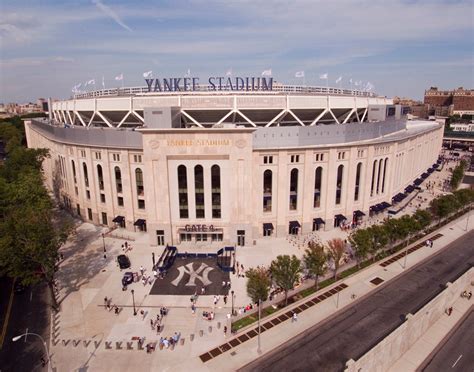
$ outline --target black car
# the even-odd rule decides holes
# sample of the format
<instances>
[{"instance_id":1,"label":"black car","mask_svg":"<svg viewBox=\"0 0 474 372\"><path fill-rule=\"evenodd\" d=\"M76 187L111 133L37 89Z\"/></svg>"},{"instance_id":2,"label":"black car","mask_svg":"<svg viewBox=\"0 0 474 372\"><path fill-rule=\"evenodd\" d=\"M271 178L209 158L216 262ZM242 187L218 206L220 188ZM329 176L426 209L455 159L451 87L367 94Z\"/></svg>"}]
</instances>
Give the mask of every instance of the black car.
<instances>
[{"instance_id":1,"label":"black car","mask_svg":"<svg viewBox=\"0 0 474 372\"><path fill-rule=\"evenodd\" d=\"M129 258L125 255L119 255L117 258L117 259L120 269L125 269L130 268L131 264Z\"/></svg>"},{"instance_id":2,"label":"black car","mask_svg":"<svg viewBox=\"0 0 474 372\"><path fill-rule=\"evenodd\" d=\"M123 287L125 287L133 282L133 272L125 272L125 273L122 279L122 283Z\"/></svg>"}]
</instances>

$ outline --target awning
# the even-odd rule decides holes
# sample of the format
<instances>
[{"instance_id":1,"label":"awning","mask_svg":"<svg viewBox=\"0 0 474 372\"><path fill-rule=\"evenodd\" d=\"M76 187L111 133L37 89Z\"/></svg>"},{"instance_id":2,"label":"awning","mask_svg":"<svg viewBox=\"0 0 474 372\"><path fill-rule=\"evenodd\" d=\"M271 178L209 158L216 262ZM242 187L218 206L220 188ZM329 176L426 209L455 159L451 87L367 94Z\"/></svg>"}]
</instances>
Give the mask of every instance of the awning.
<instances>
[{"instance_id":1,"label":"awning","mask_svg":"<svg viewBox=\"0 0 474 372\"><path fill-rule=\"evenodd\" d=\"M122 223L125 219L125 217L123 216L116 216L112 221L115 223Z\"/></svg>"},{"instance_id":2,"label":"awning","mask_svg":"<svg viewBox=\"0 0 474 372\"><path fill-rule=\"evenodd\" d=\"M419 186L423 181L422 179L418 178L413 182L414 185Z\"/></svg>"},{"instance_id":3,"label":"awning","mask_svg":"<svg viewBox=\"0 0 474 372\"><path fill-rule=\"evenodd\" d=\"M430 167L429 169L428 167L427 173L431 174L432 173L434 172L434 168Z\"/></svg>"},{"instance_id":4,"label":"awning","mask_svg":"<svg viewBox=\"0 0 474 372\"><path fill-rule=\"evenodd\" d=\"M272 223L264 223L263 226L263 228L265 231L274 230L274 227Z\"/></svg>"},{"instance_id":5,"label":"awning","mask_svg":"<svg viewBox=\"0 0 474 372\"><path fill-rule=\"evenodd\" d=\"M359 210L357 210L352 213L358 218L365 216L365 215L366 214Z\"/></svg>"},{"instance_id":6,"label":"awning","mask_svg":"<svg viewBox=\"0 0 474 372\"><path fill-rule=\"evenodd\" d=\"M137 219L134 224L134 226L144 226L146 224L146 220L142 219Z\"/></svg>"},{"instance_id":7,"label":"awning","mask_svg":"<svg viewBox=\"0 0 474 372\"><path fill-rule=\"evenodd\" d=\"M289 224L290 229L299 228L301 227L300 223L297 221L290 221Z\"/></svg>"},{"instance_id":8,"label":"awning","mask_svg":"<svg viewBox=\"0 0 474 372\"><path fill-rule=\"evenodd\" d=\"M414 191L415 187L412 185L410 185L406 187L405 190L406 193L410 193Z\"/></svg>"},{"instance_id":9,"label":"awning","mask_svg":"<svg viewBox=\"0 0 474 372\"><path fill-rule=\"evenodd\" d=\"M382 202L381 204L382 210L387 208L391 206L392 205L387 202Z\"/></svg>"},{"instance_id":10,"label":"awning","mask_svg":"<svg viewBox=\"0 0 474 372\"><path fill-rule=\"evenodd\" d=\"M425 174L424 172L421 176L422 179L425 179L429 177L429 174L425 172Z\"/></svg>"},{"instance_id":11,"label":"awning","mask_svg":"<svg viewBox=\"0 0 474 372\"><path fill-rule=\"evenodd\" d=\"M314 218L313 220L313 224L314 223L317 225L325 224L325 221L321 218L317 217L319 218Z\"/></svg>"},{"instance_id":12,"label":"awning","mask_svg":"<svg viewBox=\"0 0 474 372\"><path fill-rule=\"evenodd\" d=\"M347 219L344 215L338 214L336 216L335 214L335 219L339 220L340 221L347 220Z\"/></svg>"},{"instance_id":13,"label":"awning","mask_svg":"<svg viewBox=\"0 0 474 372\"><path fill-rule=\"evenodd\" d=\"M439 165L440 164L437 163L433 164L432 168L433 167L435 169L439 167Z\"/></svg>"}]
</instances>

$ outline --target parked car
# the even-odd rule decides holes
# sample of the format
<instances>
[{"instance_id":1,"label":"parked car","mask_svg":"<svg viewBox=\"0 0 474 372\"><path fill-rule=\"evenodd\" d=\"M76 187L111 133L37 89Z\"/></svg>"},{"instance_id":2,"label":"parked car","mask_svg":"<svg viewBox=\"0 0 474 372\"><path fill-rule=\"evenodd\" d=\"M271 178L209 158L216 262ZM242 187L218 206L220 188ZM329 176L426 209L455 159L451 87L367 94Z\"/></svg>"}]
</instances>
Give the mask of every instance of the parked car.
<instances>
[{"instance_id":1,"label":"parked car","mask_svg":"<svg viewBox=\"0 0 474 372\"><path fill-rule=\"evenodd\" d=\"M125 272L123 277L122 279L122 283L123 287L125 287L133 282L133 272Z\"/></svg>"},{"instance_id":2,"label":"parked car","mask_svg":"<svg viewBox=\"0 0 474 372\"><path fill-rule=\"evenodd\" d=\"M119 255L117 258L117 259L120 269L125 269L130 268L131 265L130 260L127 255Z\"/></svg>"}]
</instances>

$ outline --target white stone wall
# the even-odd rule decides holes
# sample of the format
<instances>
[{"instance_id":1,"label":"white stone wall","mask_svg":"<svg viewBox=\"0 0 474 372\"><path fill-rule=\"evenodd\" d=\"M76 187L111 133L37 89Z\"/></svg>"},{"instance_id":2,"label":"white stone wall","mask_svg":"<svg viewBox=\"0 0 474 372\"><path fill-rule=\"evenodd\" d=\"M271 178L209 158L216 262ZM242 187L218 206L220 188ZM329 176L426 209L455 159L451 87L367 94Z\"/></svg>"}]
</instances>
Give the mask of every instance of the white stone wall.
<instances>
[{"instance_id":1,"label":"white stone wall","mask_svg":"<svg viewBox=\"0 0 474 372\"><path fill-rule=\"evenodd\" d=\"M127 149L87 147L57 142L26 124L28 146L50 148L51 157L44 162L47 187L53 188L53 170L60 155L66 167L66 177L62 176L61 194L67 197L73 211L79 206L82 218L89 221L88 208L92 210L92 223L102 224L102 213L107 213L107 225L112 226L112 219L119 215L125 217L127 230L134 230L133 223L138 219L146 219L151 244L156 244L156 230L165 230L165 243L177 244L180 230L187 224L211 224L222 231L225 243L236 244L237 230L245 230L247 245L253 239L263 236L263 223L273 223L275 236L287 236L290 221L296 220L302 225L301 233L311 232L313 219L319 217L326 221L325 229L333 229L335 214L342 214L350 221L356 209L368 214L370 206L384 201L388 202L437 160L443 134L442 127L416 134L411 137L392 141L319 146L301 148L257 149L252 148L253 129L143 130L143 151ZM199 164L204 167L205 189L205 219L197 219L195 215L193 167ZM222 218L212 219L210 180L210 166L218 164L221 171L221 198ZM177 168L180 164L187 166L189 219L179 219ZM272 170L272 212L263 212L263 172L267 169ZM374 160L383 161L380 173L382 178L386 158L388 159L383 193L380 179L379 190L371 196L372 168ZM299 170L297 210L289 210L290 171L294 168ZM321 165L323 169L320 207L313 208L315 169ZM135 173L137 167L143 170L145 209L139 209ZM337 168L340 164L344 166L341 201L340 205L335 205ZM357 163L362 163L359 200L354 200ZM115 166L121 169L123 192L118 194L115 183ZM104 189L100 191L97 171L98 163L103 167ZM83 162L88 166L89 187L85 188ZM273 164L263 164L263 156L273 156ZM74 183L71 160L76 164L77 183ZM291 155L299 155L299 162L291 162ZM123 197L124 206L119 206L118 197ZM133 155L141 155L141 161L136 162ZM316 154L323 154L323 160L316 160ZM105 204L101 200L101 193L105 194ZM121 157L114 160L114 154ZM95 154L100 152L100 160ZM90 192L90 200L85 196Z\"/></svg>"}]
</instances>

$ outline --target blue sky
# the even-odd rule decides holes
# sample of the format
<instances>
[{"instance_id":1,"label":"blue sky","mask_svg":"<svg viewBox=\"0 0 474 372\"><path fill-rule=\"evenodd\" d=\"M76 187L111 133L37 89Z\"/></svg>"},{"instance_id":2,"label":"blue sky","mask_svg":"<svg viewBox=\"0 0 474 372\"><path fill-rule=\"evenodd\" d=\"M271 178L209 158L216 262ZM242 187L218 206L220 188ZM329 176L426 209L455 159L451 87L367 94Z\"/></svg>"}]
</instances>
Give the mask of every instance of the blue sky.
<instances>
[{"instance_id":1,"label":"blue sky","mask_svg":"<svg viewBox=\"0 0 474 372\"><path fill-rule=\"evenodd\" d=\"M330 85L334 85L337 78L342 75L342 86L349 86L349 79L372 83L380 95L421 98L425 88L433 85L448 89L457 87L474 88L474 1L440 0L423 1L407 0L329 0L325 1L309 0L188 0L184 1L64 0L2 0L0 7L0 102L25 102L41 97L68 98L75 84L95 79L99 88L104 75L106 87L115 87L121 84L113 79L123 72L125 86L144 86L143 72L152 70L155 77L182 77L189 68L192 75L207 81L207 76L223 76L230 67L236 76L259 76L263 70L271 68L274 79L286 83L298 83L295 73L304 69L306 84L325 85L319 78L319 74L328 73Z\"/></svg>"}]
</instances>

